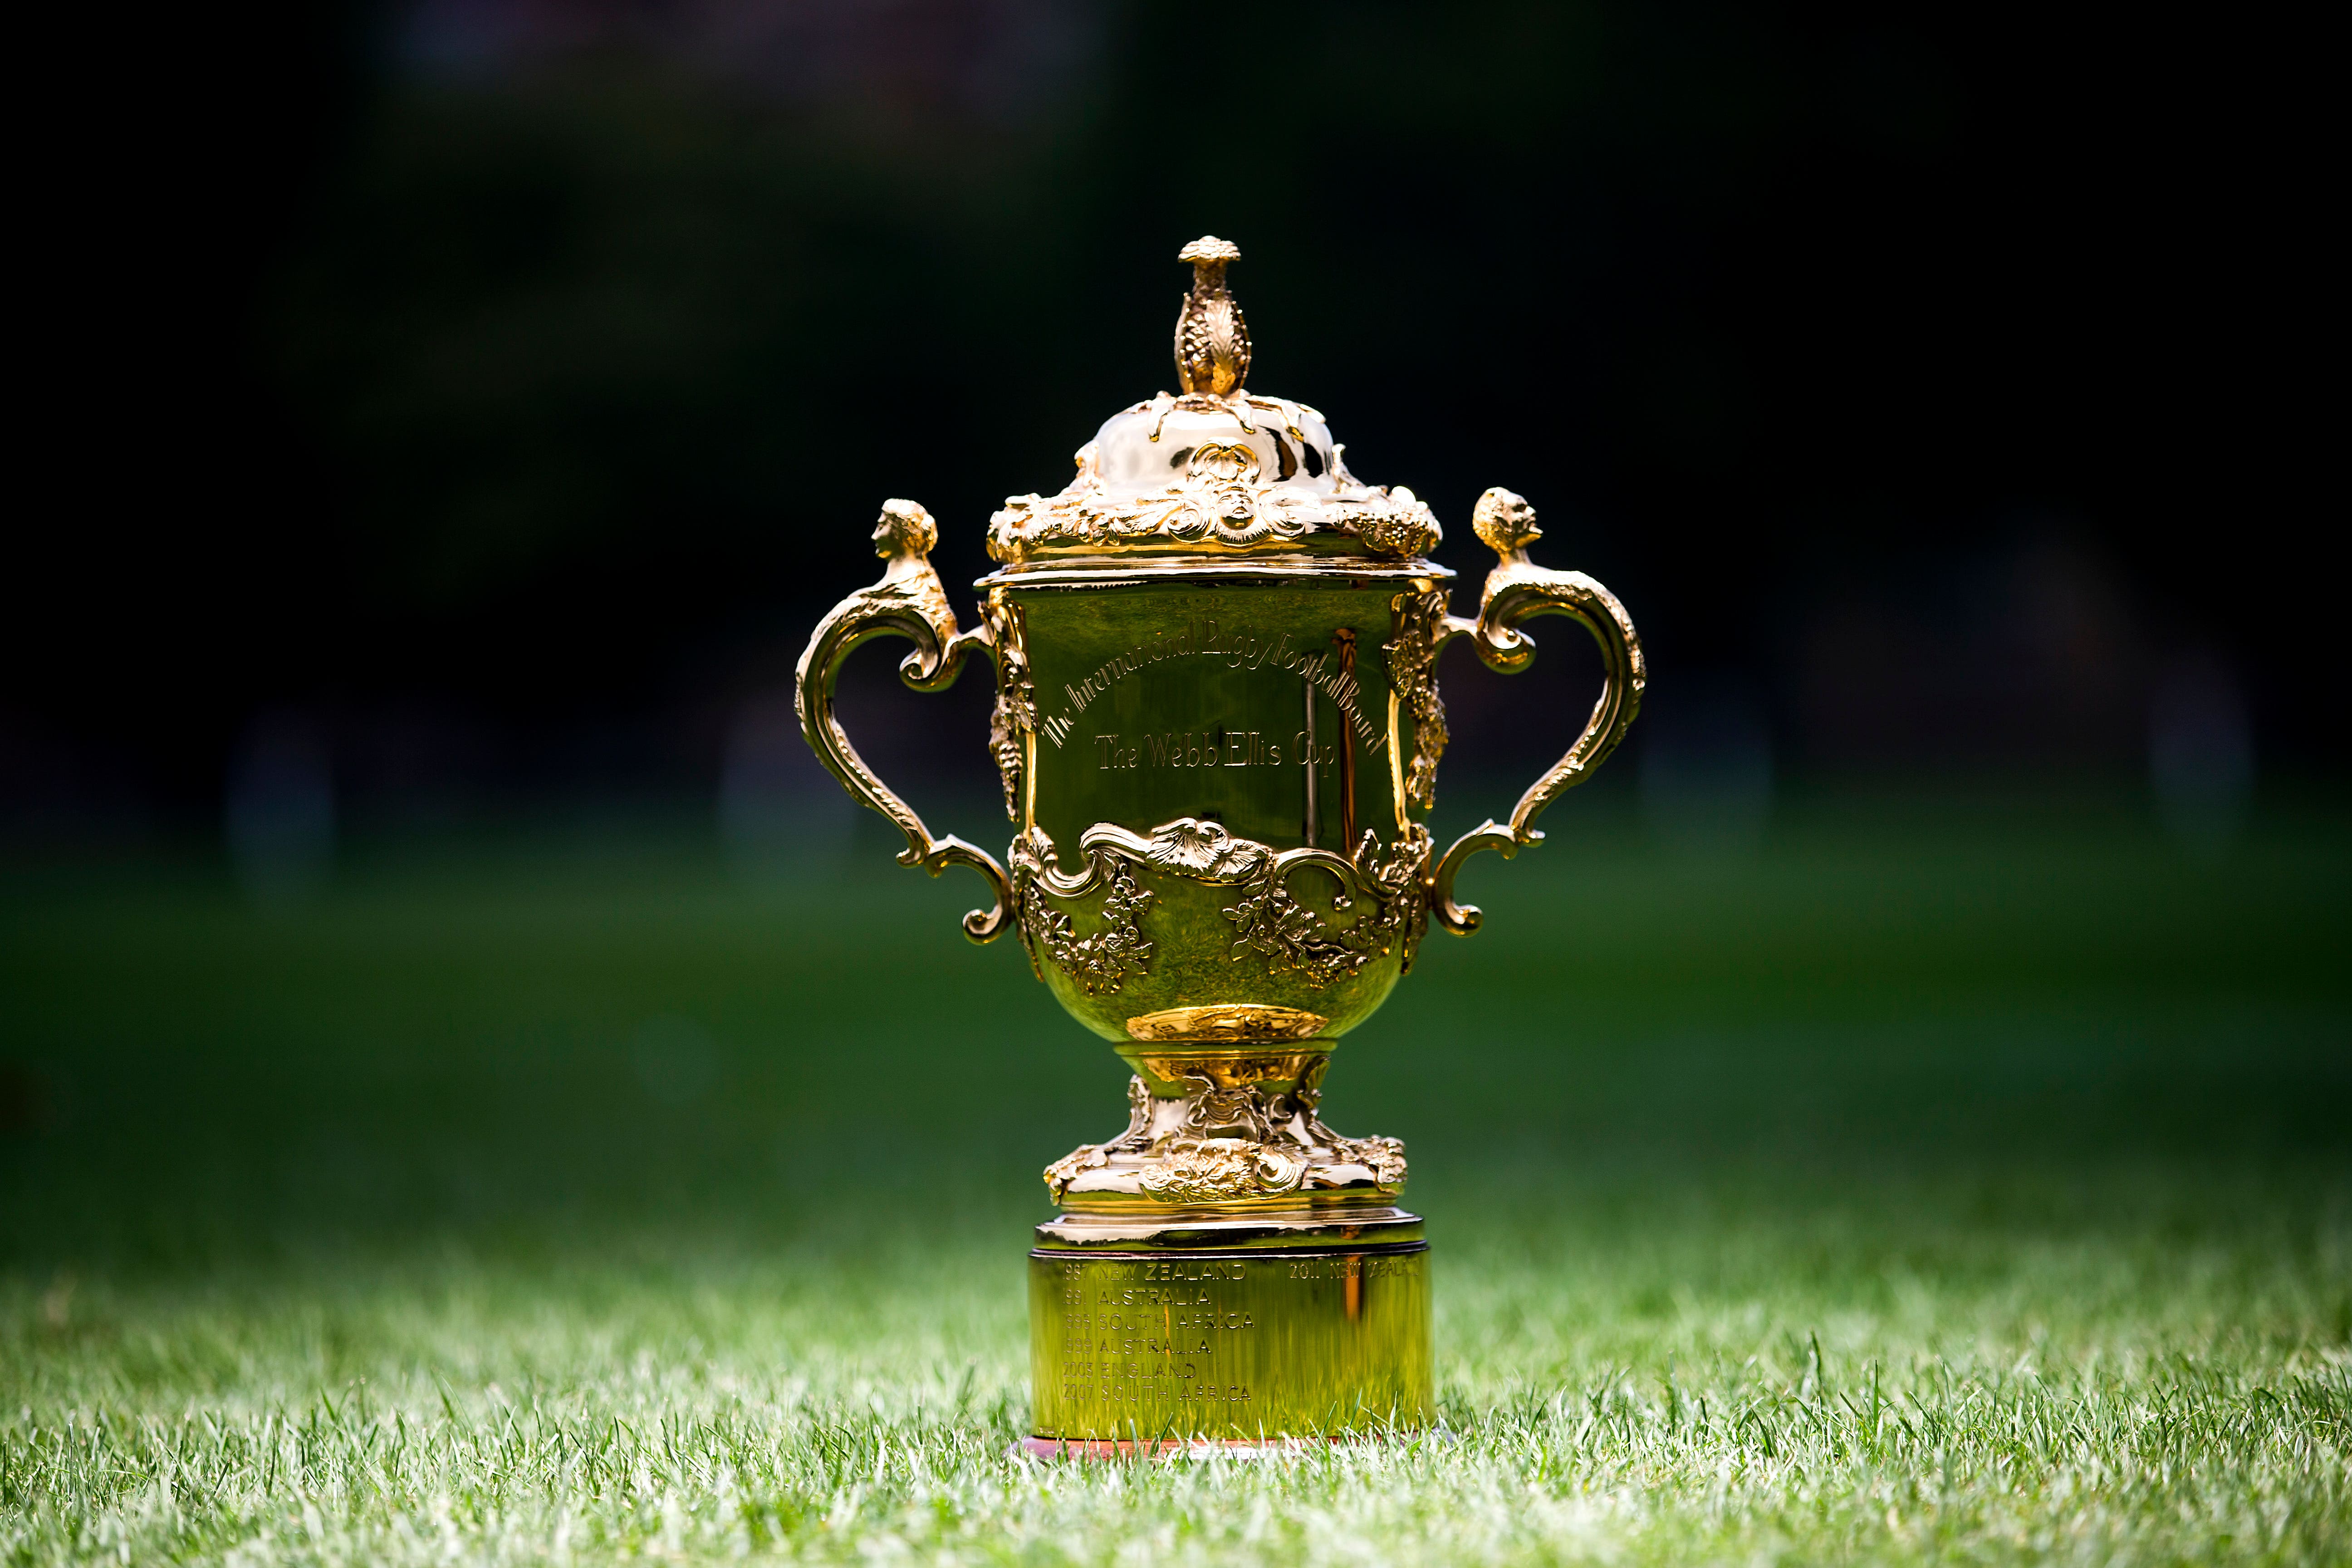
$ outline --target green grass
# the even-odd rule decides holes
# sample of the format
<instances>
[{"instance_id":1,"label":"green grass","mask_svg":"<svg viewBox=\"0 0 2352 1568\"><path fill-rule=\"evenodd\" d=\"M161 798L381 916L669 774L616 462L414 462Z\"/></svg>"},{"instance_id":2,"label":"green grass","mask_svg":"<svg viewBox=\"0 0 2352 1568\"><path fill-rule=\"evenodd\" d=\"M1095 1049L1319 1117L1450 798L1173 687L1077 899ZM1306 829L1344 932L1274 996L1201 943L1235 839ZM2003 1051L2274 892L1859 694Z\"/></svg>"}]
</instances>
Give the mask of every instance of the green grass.
<instances>
[{"instance_id":1,"label":"green grass","mask_svg":"<svg viewBox=\"0 0 2352 1568\"><path fill-rule=\"evenodd\" d=\"M0 1562L431 1563L730 1557L1017 1562L2352 1561L2352 825L2326 813L2277 821L2221 862L2185 858L2118 809L1939 809L1851 801L1802 807L1752 862L1676 861L1570 811L1545 850L1472 874L1490 927L1471 943L1437 939L1391 1007L1342 1049L1326 1103L1340 1129L1404 1136L1435 1242L1443 1436L1276 1461L1036 1468L1006 1458L1027 1416L1022 1250L1044 1207L1037 1166L1118 1121L1122 1068L1056 1013L1013 952L968 949L953 930L970 889L887 868L745 887L690 839L641 833L594 854L549 841L362 854L311 908L252 910L203 863L18 871L0 897L0 1060L13 1067L18 1127L0 1137Z\"/></svg>"}]
</instances>

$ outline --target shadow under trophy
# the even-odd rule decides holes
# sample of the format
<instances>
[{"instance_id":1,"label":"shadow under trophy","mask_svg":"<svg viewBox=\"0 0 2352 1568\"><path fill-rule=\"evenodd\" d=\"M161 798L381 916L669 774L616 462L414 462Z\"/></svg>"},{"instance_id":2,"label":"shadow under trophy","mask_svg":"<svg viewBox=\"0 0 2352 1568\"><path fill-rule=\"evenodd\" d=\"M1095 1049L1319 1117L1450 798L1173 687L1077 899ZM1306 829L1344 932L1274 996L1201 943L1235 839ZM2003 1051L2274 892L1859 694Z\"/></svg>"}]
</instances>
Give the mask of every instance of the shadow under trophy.
<instances>
[{"instance_id":1,"label":"shadow under trophy","mask_svg":"<svg viewBox=\"0 0 2352 1568\"><path fill-rule=\"evenodd\" d=\"M1509 490L1487 490L1472 526L1496 555L1474 619L1450 615L1437 521L1410 489L1360 483L1314 407L1245 390L1251 340L1225 278L1236 247L1207 237L1181 251L1195 271L1176 327L1179 389L1115 414L1076 454L1076 477L1058 495L1013 495L991 519L978 625L962 629L929 557L937 528L919 504L887 500L873 536L886 571L820 622L798 667L797 701L805 738L850 794L905 833L907 866L973 868L993 897L963 923L977 942L1015 928L1039 979L1131 1066L1126 1129L1055 1160L1043 1173L1059 1213L1037 1228L1030 1262L1034 1453L1105 1455L1212 1444L1247 1447L1423 1426L1434 1418L1427 1245L1421 1218L1398 1205L1408 1166L1397 1139L1340 1136L1321 1120L1322 1080L1337 1039L1376 1010L1412 963L1429 921L1466 935L1481 918L1452 891L1466 858L1537 843L1536 817L1609 756L1638 713L1645 674L1635 630L1617 599L1589 576L1534 565L1535 512ZM1599 644L1604 689L1574 743L1499 823L1489 819L1438 855L1424 821L1447 733L1434 674L1440 649L1461 635L1495 670L1521 671L1535 654L1519 624L1545 614L1572 618ZM853 648L885 635L912 641L900 674L918 691L945 689L974 652L993 660L997 687L989 740L1015 833L1005 859L928 826L857 755L834 713L836 676Z\"/></svg>"}]
</instances>

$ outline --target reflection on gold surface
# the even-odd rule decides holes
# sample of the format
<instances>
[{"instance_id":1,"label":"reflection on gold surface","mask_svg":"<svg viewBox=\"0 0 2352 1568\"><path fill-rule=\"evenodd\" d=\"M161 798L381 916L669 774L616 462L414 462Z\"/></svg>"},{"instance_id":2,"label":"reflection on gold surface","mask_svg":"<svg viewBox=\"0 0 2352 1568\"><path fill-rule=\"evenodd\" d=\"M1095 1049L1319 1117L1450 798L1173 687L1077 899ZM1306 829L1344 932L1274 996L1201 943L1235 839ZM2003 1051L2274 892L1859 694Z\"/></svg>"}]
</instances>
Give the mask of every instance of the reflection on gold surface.
<instances>
[{"instance_id":1,"label":"reflection on gold surface","mask_svg":"<svg viewBox=\"0 0 2352 1568\"><path fill-rule=\"evenodd\" d=\"M1222 1004L1169 1009L1127 1019L1129 1037L1139 1041L1250 1042L1315 1038L1328 1026L1325 1016L1300 1009L1254 1004Z\"/></svg>"}]
</instances>

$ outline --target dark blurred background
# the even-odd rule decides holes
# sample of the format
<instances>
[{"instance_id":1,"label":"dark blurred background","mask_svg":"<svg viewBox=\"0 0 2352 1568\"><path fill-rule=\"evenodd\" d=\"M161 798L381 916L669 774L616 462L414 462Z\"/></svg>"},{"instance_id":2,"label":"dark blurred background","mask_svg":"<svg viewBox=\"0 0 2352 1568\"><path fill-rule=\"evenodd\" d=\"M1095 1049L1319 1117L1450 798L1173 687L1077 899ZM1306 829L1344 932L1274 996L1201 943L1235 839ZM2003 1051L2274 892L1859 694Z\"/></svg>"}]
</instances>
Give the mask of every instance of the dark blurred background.
<instances>
[{"instance_id":1,"label":"dark blurred background","mask_svg":"<svg viewBox=\"0 0 2352 1568\"><path fill-rule=\"evenodd\" d=\"M1502 1193L1640 1194L1634 1215L1826 1213L1954 1176L1962 1194L1886 1209L1885 1230L2150 1223L2177 1200L2220 1226L2352 1208L2352 832L2336 585L2336 340L2324 47L2242 13L1630 3L1172 7L1007 0L410 0L407 4L55 11L33 43L20 186L20 473L0 688L0 1266L32 1272L441 1226L536 1247L563 1215L780 1225L996 1205L968 1245L1014 1248L1044 1161L1116 1127L1122 1068L1064 1020L1017 953L957 940L977 881L909 876L800 743L788 679L814 619L876 572L867 531L886 496L919 499L942 521L939 563L968 615L986 518L1008 492L1054 491L1102 418L1170 384L1181 244L1207 230L1238 242L1256 387L1323 408L1366 479L1412 486L1438 510L1465 608L1486 556L1465 525L1481 489L1507 484L1542 510L1544 562L1593 572L1631 606L1652 658L1647 708L1620 761L1548 815L1545 849L1465 878L1491 921L1474 943L1437 942L1333 1078L1334 1124L1412 1143L1415 1202L1463 1237ZM1564 742L1595 679L1591 652L1549 632L1544 660L1510 681L1449 654L1442 834L1500 810ZM1002 845L981 678L929 699L897 688L887 642L852 660L843 705L859 744L939 826Z\"/></svg>"},{"instance_id":2,"label":"dark blurred background","mask_svg":"<svg viewBox=\"0 0 2352 1568\"><path fill-rule=\"evenodd\" d=\"M1072 450L1116 408L1168 384L1181 243L1211 229L1242 245L1235 281L1258 340L1253 384L1325 409L1366 479L1414 486L1453 531L1441 557L1475 580L1469 503L1497 482L1538 502L1552 561L1600 574L1632 605L1652 649L1654 695L1635 748L1652 804L1824 777L2104 781L2196 835L2226 837L2263 788L2334 779L2346 763L2345 662L2317 554L2342 507L2318 458L2324 401L2298 372L2332 329L2312 156L2324 119L2299 44L2248 19L1973 5L1915 8L1624 4L1283 6L1233 15L1041 0L416 0L89 15L56 37L57 120L33 153L23 450L43 501L20 502L0 711L0 823L19 849L215 831L249 845L601 801L702 803L811 784L779 701L807 626L872 569L865 535L883 497L910 495L941 517L950 583L980 574L984 520L1007 492L1059 489ZM1559 739L1486 722L1509 694L1448 667L1468 738L1455 765L1517 769Z\"/></svg>"}]
</instances>

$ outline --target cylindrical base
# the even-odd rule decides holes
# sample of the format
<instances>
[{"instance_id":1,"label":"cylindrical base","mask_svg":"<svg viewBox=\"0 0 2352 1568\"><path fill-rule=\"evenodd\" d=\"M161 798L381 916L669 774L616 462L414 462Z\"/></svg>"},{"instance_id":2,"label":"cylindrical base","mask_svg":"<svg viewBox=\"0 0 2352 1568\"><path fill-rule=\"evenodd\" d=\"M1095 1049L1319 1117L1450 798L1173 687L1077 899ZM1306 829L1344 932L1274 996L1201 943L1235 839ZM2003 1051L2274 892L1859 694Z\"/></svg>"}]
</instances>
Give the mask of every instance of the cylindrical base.
<instances>
[{"instance_id":1,"label":"cylindrical base","mask_svg":"<svg viewBox=\"0 0 2352 1568\"><path fill-rule=\"evenodd\" d=\"M1411 1215L1409 1226L1308 1226L1278 1243L1219 1247L1198 1231L1118 1249L1054 1244L1055 1226L1040 1227L1045 1245L1029 1254L1034 1423L1030 1451L1087 1455L1192 1447L1205 1443L1247 1445L1425 1426L1433 1417L1428 1247ZM1405 1229L1413 1240L1372 1240L1381 1229Z\"/></svg>"}]
</instances>

